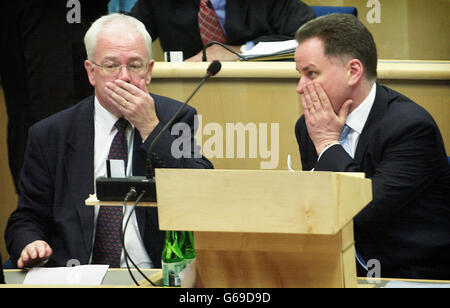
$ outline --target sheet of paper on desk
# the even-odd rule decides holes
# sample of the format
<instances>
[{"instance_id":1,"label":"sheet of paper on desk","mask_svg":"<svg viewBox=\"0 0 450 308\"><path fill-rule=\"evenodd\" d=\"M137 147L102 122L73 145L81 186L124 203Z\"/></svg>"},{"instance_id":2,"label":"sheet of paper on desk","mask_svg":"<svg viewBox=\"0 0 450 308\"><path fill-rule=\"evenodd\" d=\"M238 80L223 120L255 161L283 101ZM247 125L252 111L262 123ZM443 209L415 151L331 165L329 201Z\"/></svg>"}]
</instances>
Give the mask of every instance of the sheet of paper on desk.
<instances>
[{"instance_id":1,"label":"sheet of paper on desk","mask_svg":"<svg viewBox=\"0 0 450 308\"><path fill-rule=\"evenodd\" d=\"M294 40L287 40L289 41L269 42L260 42L255 46L251 49L241 54L244 56L269 55L287 51L291 51L297 47L298 43Z\"/></svg>"},{"instance_id":2,"label":"sheet of paper on desk","mask_svg":"<svg viewBox=\"0 0 450 308\"><path fill-rule=\"evenodd\" d=\"M68 285L97 286L101 285L109 266L107 265L81 265L83 266L52 268L34 268L29 271L26 276L24 282L25 285Z\"/></svg>"}]
</instances>

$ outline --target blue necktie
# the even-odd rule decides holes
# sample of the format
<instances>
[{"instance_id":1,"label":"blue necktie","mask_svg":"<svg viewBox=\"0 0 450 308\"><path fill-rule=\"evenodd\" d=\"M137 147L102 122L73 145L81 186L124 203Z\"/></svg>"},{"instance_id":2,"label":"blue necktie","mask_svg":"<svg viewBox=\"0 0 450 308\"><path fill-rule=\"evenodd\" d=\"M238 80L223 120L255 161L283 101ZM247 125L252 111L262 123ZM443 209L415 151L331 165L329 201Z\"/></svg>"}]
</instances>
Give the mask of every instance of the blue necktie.
<instances>
[{"instance_id":1,"label":"blue necktie","mask_svg":"<svg viewBox=\"0 0 450 308\"><path fill-rule=\"evenodd\" d=\"M351 128L346 124L343 129L341 133L340 139L339 141L341 145L348 154L353 158L353 155L351 147L350 140L347 138L349 133L351 132Z\"/></svg>"},{"instance_id":2,"label":"blue necktie","mask_svg":"<svg viewBox=\"0 0 450 308\"><path fill-rule=\"evenodd\" d=\"M95 238L93 250L92 264L107 264L114 268L119 268L122 249L120 237L120 227L122 219L123 211L122 207L108 206L101 206L98 214ZM125 175L128 158L128 145L126 135L126 129L130 123L126 120L122 118L116 122L115 126L118 130L111 145L108 159L124 160L125 164Z\"/></svg>"}]
</instances>

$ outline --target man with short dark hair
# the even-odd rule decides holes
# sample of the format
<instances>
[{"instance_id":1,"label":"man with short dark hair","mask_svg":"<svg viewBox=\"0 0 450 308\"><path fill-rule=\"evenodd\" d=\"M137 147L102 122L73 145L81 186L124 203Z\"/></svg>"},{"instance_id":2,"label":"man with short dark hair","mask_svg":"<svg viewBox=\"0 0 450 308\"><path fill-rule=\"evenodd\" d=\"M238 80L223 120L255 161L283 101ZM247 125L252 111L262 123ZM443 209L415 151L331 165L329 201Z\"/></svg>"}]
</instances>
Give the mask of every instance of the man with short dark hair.
<instances>
[{"instance_id":1,"label":"man with short dark hair","mask_svg":"<svg viewBox=\"0 0 450 308\"><path fill-rule=\"evenodd\" d=\"M355 17L347 14L332 14L310 21L298 30L296 36L299 45L295 54L296 67L301 76L297 91L301 96L304 115L298 120L295 130L304 170L344 172L364 172L372 181L373 199L354 219L355 241L359 266L358 275L364 275L367 269L366 262L374 258L381 263L381 276L386 277L441 279L450 279L450 170L442 138L438 128L431 116L422 108L406 97L376 82L377 53L373 37L364 25Z\"/></svg>"}]
</instances>

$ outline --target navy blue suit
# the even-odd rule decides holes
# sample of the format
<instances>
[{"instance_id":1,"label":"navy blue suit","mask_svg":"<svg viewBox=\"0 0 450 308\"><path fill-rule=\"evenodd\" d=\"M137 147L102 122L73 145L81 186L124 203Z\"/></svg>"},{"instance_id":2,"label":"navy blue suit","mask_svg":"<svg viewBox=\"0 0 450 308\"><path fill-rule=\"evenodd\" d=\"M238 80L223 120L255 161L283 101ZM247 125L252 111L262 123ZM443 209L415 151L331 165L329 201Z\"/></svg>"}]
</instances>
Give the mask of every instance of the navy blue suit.
<instances>
[{"instance_id":1,"label":"navy blue suit","mask_svg":"<svg viewBox=\"0 0 450 308\"><path fill-rule=\"evenodd\" d=\"M89 97L76 105L39 122L30 128L24 166L21 173L20 186L20 196L17 210L10 217L5 235L8 250L14 263L18 260L21 252L26 245L37 240L44 240L53 248L53 254L47 266L66 266L68 260L77 259L83 264L87 264L92 251L94 219L94 208L85 206L85 201L94 191L94 97ZM133 175L145 175L145 161L150 143L175 113L181 103L162 96L152 95L155 101L156 112L160 122L144 143L136 129L134 136ZM157 212L156 208L136 208L136 214L140 233L147 251L155 267L161 267L161 254L164 241L164 234L159 230ZM171 143L178 136L172 136L169 129L155 146L152 160L154 167L187 168L212 168L212 164L205 158L174 159L171 155ZM187 123L194 133L194 119L196 112L194 108L186 106L174 123Z\"/></svg>"},{"instance_id":2,"label":"navy blue suit","mask_svg":"<svg viewBox=\"0 0 450 308\"><path fill-rule=\"evenodd\" d=\"M372 179L373 199L356 217L354 221L356 247L366 261L370 259L378 259L381 263L381 276L395 278L450 279L450 169L440 131L431 116L422 108L406 97L386 87L378 85L375 101L359 140L353 160L340 145L331 146L317 162L318 156L307 131L304 116L299 119L295 129L300 151L303 170L347 172L365 172L367 178ZM359 275L365 274L359 270Z\"/></svg>"}]
</instances>

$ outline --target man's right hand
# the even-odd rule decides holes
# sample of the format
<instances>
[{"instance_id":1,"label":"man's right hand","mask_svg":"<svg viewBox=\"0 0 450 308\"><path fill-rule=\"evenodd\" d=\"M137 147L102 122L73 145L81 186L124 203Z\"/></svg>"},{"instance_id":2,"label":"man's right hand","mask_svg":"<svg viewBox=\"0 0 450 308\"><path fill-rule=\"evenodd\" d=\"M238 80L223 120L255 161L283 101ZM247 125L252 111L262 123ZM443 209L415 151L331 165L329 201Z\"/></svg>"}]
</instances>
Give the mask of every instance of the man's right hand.
<instances>
[{"instance_id":1,"label":"man's right hand","mask_svg":"<svg viewBox=\"0 0 450 308\"><path fill-rule=\"evenodd\" d=\"M50 246L44 241L39 240L29 244L22 250L21 255L17 263L18 268L31 268L49 259L53 252Z\"/></svg>"}]
</instances>

